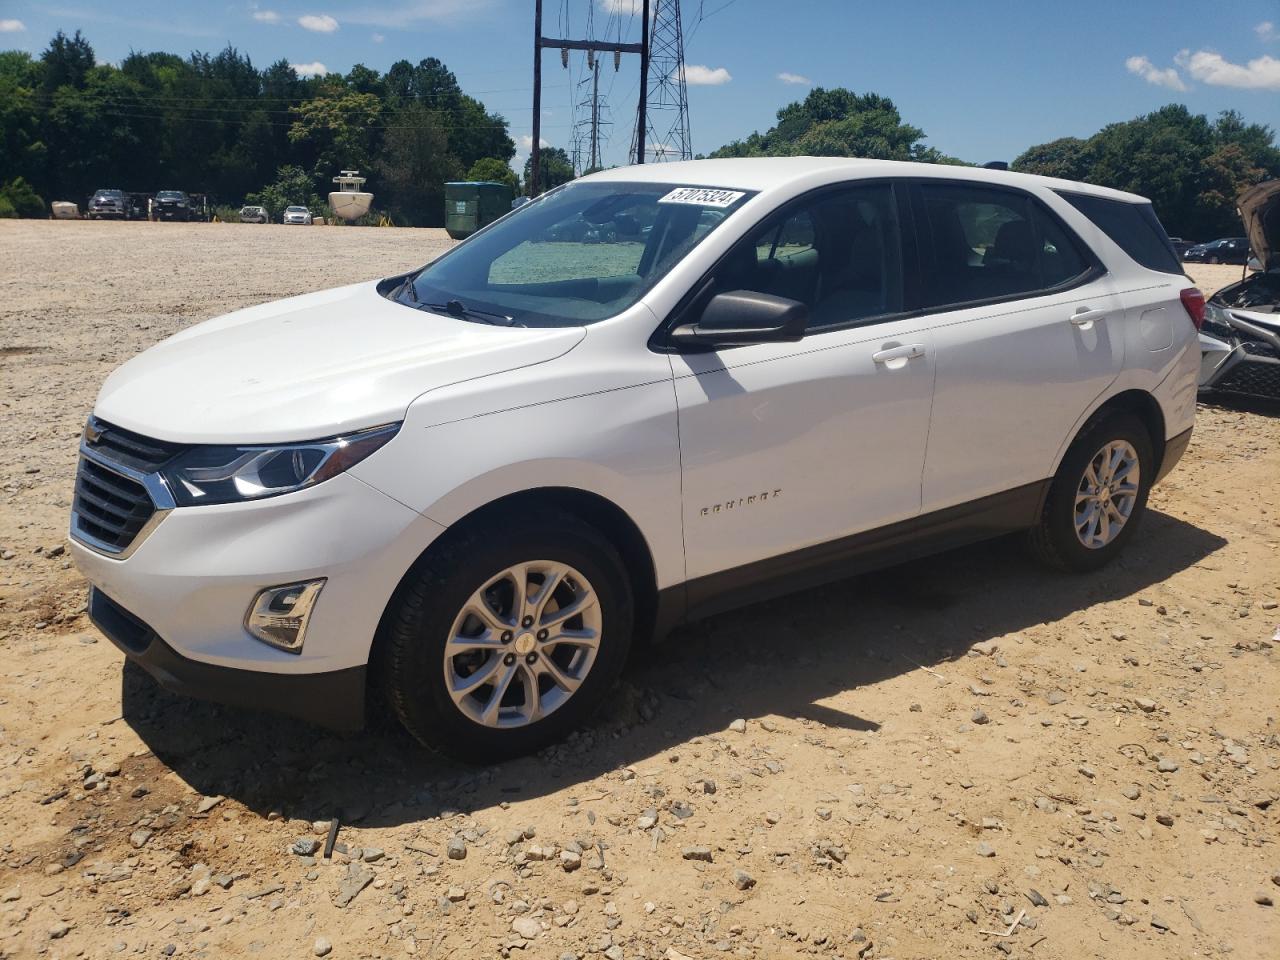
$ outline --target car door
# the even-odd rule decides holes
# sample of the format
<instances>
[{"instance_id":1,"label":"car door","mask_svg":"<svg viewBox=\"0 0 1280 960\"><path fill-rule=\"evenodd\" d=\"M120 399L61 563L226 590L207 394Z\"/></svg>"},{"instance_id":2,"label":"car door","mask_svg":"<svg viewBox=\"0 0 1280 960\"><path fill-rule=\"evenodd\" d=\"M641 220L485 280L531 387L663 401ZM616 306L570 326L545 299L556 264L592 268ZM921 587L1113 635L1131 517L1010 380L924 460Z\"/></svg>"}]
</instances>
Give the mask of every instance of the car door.
<instances>
[{"instance_id":1,"label":"car door","mask_svg":"<svg viewBox=\"0 0 1280 960\"><path fill-rule=\"evenodd\" d=\"M1025 488L1050 476L1057 453L1081 416L1118 374L1123 363L1123 306L1107 274L1088 249L1041 201L1024 191L977 183L937 180L917 183L913 197L925 271L924 305L935 321L936 387L922 487L922 510L927 512Z\"/></svg>"},{"instance_id":2,"label":"car door","mask_svg":"<svg viewBox=\"0 0 1280 960\"><path fill-rule=\"evenodd\" d=\"M903 315L903 263L898 196L892 183L880 182L828 190L795 203L768 220L729 253L714 270L708 293L747 289L800 300L810 307L809 329L799 342L758 344L704 353L675 353L672 358L679 415L687 576L692 580L736 568L750 569L754 578L767 579L769 563L791 552L917 515L932 390L933 359L928 320Z\"/></svg>"}]
</instances>

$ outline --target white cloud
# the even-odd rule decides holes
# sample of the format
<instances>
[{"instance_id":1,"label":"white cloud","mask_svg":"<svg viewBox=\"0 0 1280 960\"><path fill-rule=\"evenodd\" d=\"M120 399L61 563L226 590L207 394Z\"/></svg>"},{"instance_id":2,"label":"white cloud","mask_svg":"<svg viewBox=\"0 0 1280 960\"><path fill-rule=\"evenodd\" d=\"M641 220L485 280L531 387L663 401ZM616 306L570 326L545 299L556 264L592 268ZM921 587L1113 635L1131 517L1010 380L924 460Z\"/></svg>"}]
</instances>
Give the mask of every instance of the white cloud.
<instances>
[{"instance_id":1,"label":"white cloud","mask_svg":"<svg viewBox=\"0 0 1280 960\"><path fill-rule=\"evenodd\" d=\"M1158 68L1145 56L1131 56L1125 62L1126 67L1129 72L1140 77L1151 84L1179 91L1184 91L1188 89L1175 68Z\"/></svg>"},{"instance_id":2,"label":"white cloud","mask_svg":"<svg viewBox=\"0 0 1280 960\"><path fill-rule=\"evenodd\" d=\"M298 17L298 25L309 31L323 33L332 33L338 30L339 26L338 21L330 15L324 14L319 15L309 14Z\"/></svg>"},{"instance_id":3,"label":"white cloud","mask_svg":"<svg viewBox=\"0 0 1280 960\"><path fill-rule=\"evenodd\" d=\"M26 26L21 20L15 19L0 19L0 33L11 33L22 32L26 30Z\"/></svg>"},{"instance_id":4,"label":"white cloud","mask_svg":"<svg viewBox=\"0 0 1280 960\"><path fill-rule=\"evenodd\" d=\"M638 15L643 11L642 0L599 0L599 6L607 12L622 15L629 15L633 14Z\"/></svg>"},{"instance_id":5,"label":"white cloud","mask_svg":"<svg viewBox=\"0 0 1280 960\"><path fill-rule=\"evenodd\" d=\"M777 79L785 84L796 85L811 85L812 81L807 77L795 73L785 72L777 73Z\"/></svg>"},{"instance_id":6,"label":"white cloud","mask_svg":"<svg viewBox=\"0 0 1280 960\"><path fill-rule=\"evenodd\" d=\"M257 21L265 23L276 23L280 22L281 18L277 12L270 10L257 10L252 13L252 18Z\"/></svg>"},{"instance_id":7,"label":"white cloud","mask_svg":"<svg viewBox=\"0 0 1280 960\"><path fill-rule=\"evenodd\" d=\"M522 135L519 139L520 146L525 151L529 151L532 149L533 139L531 135ZM543 138L539 138L539 143L540 149L550 148L551 144Z\"/></svg>"},{"instance_id":8,"label":"white cloud","mask_svg":"<svg viewBox=\"0 0 1280 960\"><path fill-rule=\"evenodd\" d=\"M380 27L402 28L425 22L455 22L474 17L493 6L495 0L402 0L376 6L365 4L352 5L348 10L339 12L343 22Z\"/></svg>"},{"instance_id":9,"label":"white cloud","mask_svg":"<svg viewBox=\"0 0 1280 960\"><path fill-rule=\"evenodd\" d=\"M380 33L372 33L371 38L372 42L379 44L383 43L385 39L384 35Z\"/></svg>"},{"instance_id":10,"label":"white cloud","mask_svg":"<svg viewBox=\"0 0 1280 960\"><path fill-rule=\"evenodd\" d=\"M1185 50L1178 54L1176 61L1185 68L1193 78L1208 85L1232 87L1241 89L1280 90L1280 59L1265 55L1251 60L1244 64L1233 63L1215 52L1204 50L1193 52Z\"/></svg>"},{"instance_id":11,"label":"white cloud","mask_svg":"<svg viewBox=\"0 0 1280 960\"><path fill-rule=\"evenodd\" d=\"M290 65L301 77L309 77L324 76L328 74L330 70L321 62L315 61L310 63L291 63Z\"/></svg>"},{"instance_id":12,"label":"white cloud","mask_svg":"<svg viewBox=\"0 0 1280 960\"><path fill-rule=\"evenodd\" d=\"M1271 21L1265 21L1258 24L1254 29L1259 39L1265 42L1280 38L1280 32L1278 32L1275 24Z\"/></svg>"},{"instance_id":13,"label":"white cloud","mask_svg":"<svg viewBox=\"0 0 1280 960\"><path fill-rule=\"evenodd\" d=\"M729 82L732 78L728 70L722 67L712 68L704 65L688 64L685 68L685 80L688 85L697 86L718 86Z\"/></svg>"}]
</instances>

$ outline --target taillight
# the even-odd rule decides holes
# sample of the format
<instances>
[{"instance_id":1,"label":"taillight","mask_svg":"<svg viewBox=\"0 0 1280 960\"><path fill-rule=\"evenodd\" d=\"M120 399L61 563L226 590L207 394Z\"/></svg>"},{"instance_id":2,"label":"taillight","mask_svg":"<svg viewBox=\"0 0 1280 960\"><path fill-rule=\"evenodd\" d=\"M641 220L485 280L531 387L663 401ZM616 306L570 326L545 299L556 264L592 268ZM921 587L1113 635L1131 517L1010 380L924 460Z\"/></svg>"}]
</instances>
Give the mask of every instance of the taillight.
<instances>
[{"instance_id":1,"label":"taillight","mask_svg":"<svg viewBox=\"0 0 1280 960\"><path fill-rule=\"evenodd\" d=\"M1200 330L1204 322L1206 311L1206 301L1202 292L1196 286L1180 290L1180 300L1196 329Z\"/></svg>"}]
</instances>

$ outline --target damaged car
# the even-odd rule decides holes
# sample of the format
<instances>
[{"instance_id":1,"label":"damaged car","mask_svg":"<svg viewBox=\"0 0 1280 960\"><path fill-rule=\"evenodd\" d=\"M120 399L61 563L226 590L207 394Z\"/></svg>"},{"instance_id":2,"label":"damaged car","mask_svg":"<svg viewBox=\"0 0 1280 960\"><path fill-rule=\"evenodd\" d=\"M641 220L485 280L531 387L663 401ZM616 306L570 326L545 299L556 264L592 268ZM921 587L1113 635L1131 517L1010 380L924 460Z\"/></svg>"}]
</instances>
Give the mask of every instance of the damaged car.
<instances>
[{"instance_id":1,"label":"damaged car","mask_svg":"<svg viewBox=\"0 0 1280 960\"><path fill-rule=\"evenodd\" d=\"M1259 270L1218 291L1208 302L1200 337L1202 354L1200 386L1203 390L1280 400L1280 179L1253 186L1239 197L1238 205L1251 247L1256 254Z\"/></svg>"}]
</instances>

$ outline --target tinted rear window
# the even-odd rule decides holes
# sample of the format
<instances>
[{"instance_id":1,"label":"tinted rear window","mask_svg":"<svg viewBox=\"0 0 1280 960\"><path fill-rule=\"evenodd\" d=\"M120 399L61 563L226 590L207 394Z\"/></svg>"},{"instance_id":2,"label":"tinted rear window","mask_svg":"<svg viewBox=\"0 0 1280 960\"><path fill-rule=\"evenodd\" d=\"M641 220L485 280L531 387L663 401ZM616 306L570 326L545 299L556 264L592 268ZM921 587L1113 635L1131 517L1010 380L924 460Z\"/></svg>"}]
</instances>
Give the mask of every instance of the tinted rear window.
<instances>
[{"instance_id":1,"label":"tinted rear window","mask_svg":"<svg viewBox=\"0 0 1280 960\"><path fill-rule=\"evenodd\" d=\"M1163 228L1149 203L1133 203L1074 193L1059 192L1063 198L1088 218L1135 261L1148 269L1180 275L1185 272Z\"/></svg>"}]
</instances>

